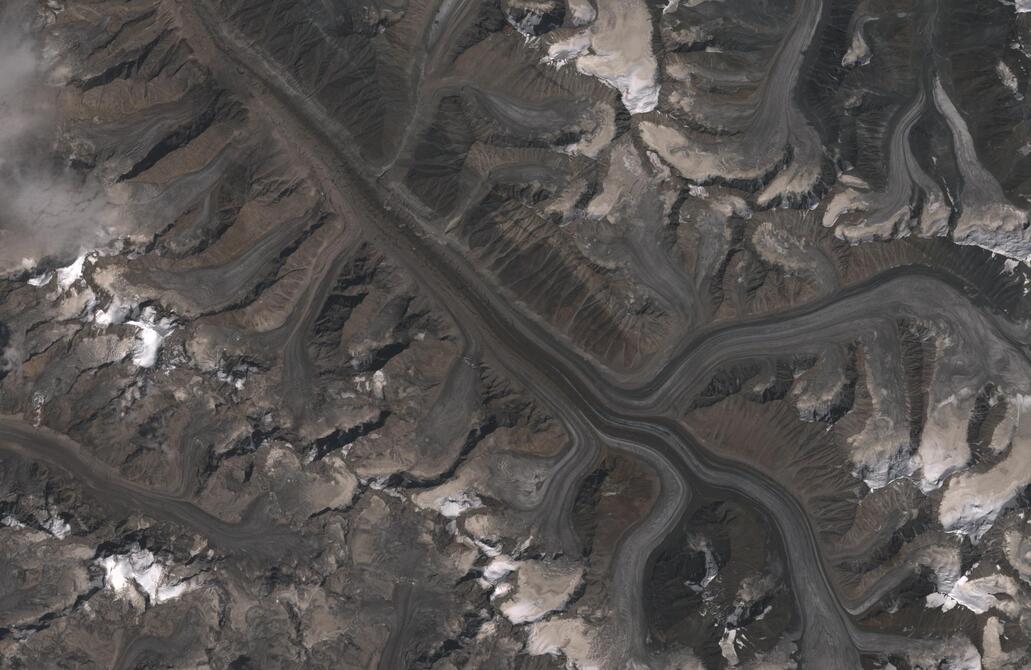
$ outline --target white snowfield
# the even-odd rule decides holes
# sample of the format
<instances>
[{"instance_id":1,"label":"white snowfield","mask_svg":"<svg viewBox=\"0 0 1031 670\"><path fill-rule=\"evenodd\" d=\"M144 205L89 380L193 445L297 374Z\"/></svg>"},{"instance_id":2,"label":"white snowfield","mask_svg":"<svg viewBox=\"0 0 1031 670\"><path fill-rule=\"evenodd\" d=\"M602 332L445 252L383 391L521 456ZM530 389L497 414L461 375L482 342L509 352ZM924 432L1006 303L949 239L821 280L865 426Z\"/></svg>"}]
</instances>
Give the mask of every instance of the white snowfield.
<instances>
[{"instance_id":1,"label":"white snowfield","mask_svg":"<svg viewBox=\"0 0 1031 670\"><path fill-rule=\"evenodd\" d=\"M177 578L169 573L168 566L160 561L151 551L137 547L128 554L107 556L97 563L106 570L105 587L138 606L151 606L173 600L196 588L197 584L194 580Z\"/></svg>"},{"instance_id":2,"label":"white snowfield","mask_svg":"<svg viewBox=\"0 0 1031 670\"><path fill-rule=\"evenodd\" d=\"M1019 494L1031 481L1031 426L1028 421L1031 416L1031 396L1018 395L1010 400L1005 418L996 429L997 437L1001 435L994 446L1001 451L1009 445L1009 453L995 466L985 471L966 471L958 473L948 480L939 508L940 522L946 530L966 535L976 542L992 527L1001 512L1016 499Z\"/></svg>"},{"instance_id":3,"label":"white snowfield","mask_svg":"<svg viewBox=\"0 0 1031 670\"><path fill-rule=\"evenodd\" d=\"M132 359L134 364L140 367L149 368L155 365L164 339L174 331L174 321L168 318L158 318L156 310L152 307L147 307L141 315L140 319L126 322L127 324L138 328L137 339L132 351Z\"/></svg>"},{"instance_id":4,"label":"white snowfield","mask_svg":"<svg viewBox=\"0 0 1031 670\"><path fill-rule=\"evenodd\" d=\"M651 47L650 39L652 31L648 9L641 0L615 0L611 2L600 3L594 21L581 32L568 39L551 45L545 60L557 66L573 61L580 72L598 79L619 92L624 105L631 114L647 113L655 109L659 100L658 64Z\"/></svg>"}]
</instances>

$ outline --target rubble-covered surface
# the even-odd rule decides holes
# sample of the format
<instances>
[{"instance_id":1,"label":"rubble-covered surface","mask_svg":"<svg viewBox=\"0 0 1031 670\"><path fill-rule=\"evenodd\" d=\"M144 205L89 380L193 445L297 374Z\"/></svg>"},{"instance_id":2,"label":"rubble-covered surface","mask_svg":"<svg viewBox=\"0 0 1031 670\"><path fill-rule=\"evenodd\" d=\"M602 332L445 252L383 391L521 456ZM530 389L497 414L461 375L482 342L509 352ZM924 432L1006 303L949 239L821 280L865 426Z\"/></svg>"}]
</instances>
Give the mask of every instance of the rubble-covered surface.
<instances>
[{"instance_id":1,"label":"rubble-covered surface","mask_svg":"<svg viewBox=\"0 0 1031 670\"><path fill-rule=\"evenodd\" d=\"M1031 3L984 0L917 2L802 0L391 0L301 3L258 0L9 0L0 12L0 668L707 669L1017 669L1031 667L1031 232L1031 151L1025 90L1031 65Z\"/></svg>"}]
</instances>

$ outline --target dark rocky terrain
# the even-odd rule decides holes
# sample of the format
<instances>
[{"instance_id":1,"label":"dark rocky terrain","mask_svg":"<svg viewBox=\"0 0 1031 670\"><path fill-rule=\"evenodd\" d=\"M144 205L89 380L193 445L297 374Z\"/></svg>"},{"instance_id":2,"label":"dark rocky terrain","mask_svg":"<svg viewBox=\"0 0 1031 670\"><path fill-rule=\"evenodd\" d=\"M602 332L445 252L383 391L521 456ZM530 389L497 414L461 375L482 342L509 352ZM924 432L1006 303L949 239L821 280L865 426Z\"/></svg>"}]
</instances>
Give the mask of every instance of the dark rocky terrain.
<instances>
[{"instance_id":1,"label":"dark rocky terrain","mask_svg":"<svg viewBox=\"0 0 1031 670\"><path fill-rule=\"evenodd\" d=\"M298 668L471 669L1017 670L1031 667L1031 230L1031 3L1027 0L368 0L4 0L0 19L0 669Z\"/></svg>"}]
</instances>

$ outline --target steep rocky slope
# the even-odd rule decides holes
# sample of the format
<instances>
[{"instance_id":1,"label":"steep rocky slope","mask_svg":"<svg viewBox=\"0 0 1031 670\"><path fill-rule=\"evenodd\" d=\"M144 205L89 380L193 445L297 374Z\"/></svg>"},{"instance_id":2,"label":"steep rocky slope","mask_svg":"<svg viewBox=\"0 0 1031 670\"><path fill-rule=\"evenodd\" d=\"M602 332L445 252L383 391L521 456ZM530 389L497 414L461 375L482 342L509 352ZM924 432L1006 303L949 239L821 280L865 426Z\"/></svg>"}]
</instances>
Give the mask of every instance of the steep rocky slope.
<instances>
[{"instance_id":1,"label":"steep rocky slope","mask_svg":"<svg viewBox=\"0 0 1031 670\"><path fill-rule=\"evenodd\" d=\"M0 668L318 668L1024 668L1031 662L1031 467L1028 267L1031 152L1025 114L1031 7L1003 2L524 0L281 3L263 0L19 0L0 7L0 527Z\"/></svg>"}]
</instances>

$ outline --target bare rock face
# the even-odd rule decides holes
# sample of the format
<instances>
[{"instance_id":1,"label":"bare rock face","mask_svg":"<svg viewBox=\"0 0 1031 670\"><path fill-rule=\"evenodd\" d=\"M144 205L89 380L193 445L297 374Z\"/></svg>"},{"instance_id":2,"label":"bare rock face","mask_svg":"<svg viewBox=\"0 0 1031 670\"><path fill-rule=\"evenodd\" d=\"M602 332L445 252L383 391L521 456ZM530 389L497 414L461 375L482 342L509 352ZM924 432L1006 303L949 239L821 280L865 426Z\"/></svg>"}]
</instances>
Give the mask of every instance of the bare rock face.
<instances>
[{"instance_id":1,"label":"bare rock face","mask_svg":"<svg viewBox=\"0 0 1031 670\"><path fill-rule=\"evenodd\" d=\"M812 0L551 0L272 2L265 0L11 0L0 7L0 597L0 668L707 669L1008 669L1031 667L1031 231L1031 149L1025 88L1031 66L1031 4L987 0L916 2Z\"/></svg>"}]
</instances>

